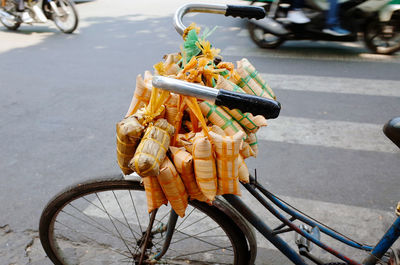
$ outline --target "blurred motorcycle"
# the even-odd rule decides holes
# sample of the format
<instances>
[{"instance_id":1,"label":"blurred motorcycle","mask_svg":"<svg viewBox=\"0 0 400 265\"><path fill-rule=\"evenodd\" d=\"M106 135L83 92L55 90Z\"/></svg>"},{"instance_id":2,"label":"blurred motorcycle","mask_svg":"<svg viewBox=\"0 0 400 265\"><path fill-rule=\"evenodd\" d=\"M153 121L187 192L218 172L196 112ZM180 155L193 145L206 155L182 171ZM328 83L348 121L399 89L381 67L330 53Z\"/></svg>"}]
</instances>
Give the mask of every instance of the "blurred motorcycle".
<instances>
[{"instance_id":1,"label":"blurred motorcycle","mask_svg":"<svg viewBox=\"0 0 400 265\"><path fill-rule=\"evenodd\" d=\"M77 28L79 19L74 3L70 0L37 0L35 1L29 0L25 2L25 9L33 19L33 23L44 23L48 20L53 20L58 29L65 33L72 33ZM23 21L20 13L17 8L18 4L17 0L1 0L0 17L0 22L7 28L11 30L17 30Z\"/></svg>"},{"instance_id":2,"label":"blurred motorcycle","mask_svg":"<svg viewBox=\"0 0 400 265\"><path fill-rule=\"evenodd\" d=\"M249 32L252 39L260 48L278 48L285 40L315 40L357 42L359 37L363 37L366 46L373 52L381 54L393 54L400 49L400 0L339 0L340 6L339 16L342 26L351 32L351 35L341 36L335 36L322 32L325 25L325 13L329 8L329 4L327 0L306 0L303 10L311 22L304 24L296 24L291 22L286 18L291 4L291 0L259 0L250 2L253 4L257 2L262 3L267 13L267 17L259 21L251 20L249 24Z\"/></svg>"}]
</instances>

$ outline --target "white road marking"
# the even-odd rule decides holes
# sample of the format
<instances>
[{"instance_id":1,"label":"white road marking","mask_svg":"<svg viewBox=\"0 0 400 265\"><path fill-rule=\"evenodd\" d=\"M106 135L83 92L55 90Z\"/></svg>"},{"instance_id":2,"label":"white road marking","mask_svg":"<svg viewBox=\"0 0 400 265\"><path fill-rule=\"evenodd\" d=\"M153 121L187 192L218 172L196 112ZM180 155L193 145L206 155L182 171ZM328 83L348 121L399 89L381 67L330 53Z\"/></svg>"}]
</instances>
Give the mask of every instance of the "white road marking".
<instances>
[{"instance_id":1,"label":"white road marking","mask_svg":"<svg viewBox=\"0 0 400 265\"><path fill-rule=\"evenodd\" d=\"M232 45L222 50L221 54L224 56L239 56L246 57L275 58L301 59L314 60L344 61L361 62L366 62L370 61L377 62L391 63L400 64L400 55L384 55L365 53L359 53L355 52L352 54L340 53L328 54L325 52L318 52L318 50L313 51L312 53L308 52L299 52L299 49L293 50L281 50L267 50L256 47L250 47L236 46Z\"/></svg>"},{"instance_id":2,"label":"white road marking","mask_svg":"<svg viewBox=\"0 0 400 265\"><path fill-rule=\"evenodd\" d=\"M259 140L264 140L297 144L328 147L348 149L353 150L370 151L374 151L390 153L398 153L399 149L388 139L383 134L381 125L362 123L339 121L321 120L297 117L291 117L281 116L276 120L270 120L268 126L259 130L257 136Z\"/></svg>"},{"instance_id":3,"label":"white road marking","mask_svg":"<svg viewBox=\"0 0 400 265\"><path fill-rule=\"evenodd\" d=\"M301 91L306 91L330 93L356 94L361 95L379 96L400 97L400 81L386 80L374 80L366 79L344 78L317 76L295 75L271 74L261 73L261 75L273 89L279 89Z\"/></svg>"}]
</instances>

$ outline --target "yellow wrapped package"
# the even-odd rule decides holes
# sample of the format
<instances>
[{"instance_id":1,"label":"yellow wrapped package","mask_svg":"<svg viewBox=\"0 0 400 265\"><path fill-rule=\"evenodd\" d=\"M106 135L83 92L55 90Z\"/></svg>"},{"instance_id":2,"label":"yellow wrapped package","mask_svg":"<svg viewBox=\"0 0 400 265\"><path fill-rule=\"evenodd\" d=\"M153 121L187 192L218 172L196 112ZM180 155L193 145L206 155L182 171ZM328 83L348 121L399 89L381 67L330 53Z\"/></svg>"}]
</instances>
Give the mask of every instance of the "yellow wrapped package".
<instances>
[{"instance_id":1,"label":"yellow wrapped package","mask_svg":"<svg viewBox=\"0 0 400 265\"><path fill-rule=\"evenodd\" d=\"M160 173L157 178L164 193L166 197L171 204L171 206L174 210L180 217L184 217L185 213L188 203L188 195L186 191L183 183L172 162L166 157L161 167Z\"/></svg>"},{"instance_id":2,"label":"yellow wrapped package","mask_svg":"<svg viewBox=\"0 0 400 265\"><path fill-rule=\"evenodd\" d=\"M245 58L242 59L242 60L238 62L238 67L244 68L251 78L255 80L261 87L264 90L274 99L276 99L276 98L275 94L271 88L267 83L261 76L252 64Z\"/></svg>"},{"instance_id":3,"label":"yellow wrapped package","mask_svg":"<svg viewBox=\"0 0 400 265\"><path fill-rule=\"evenodd\" d=\"M177 75L178 73L181 69L177 63L180 59L180 55L177 53L173 54L169 54L164 57L165 60L164 65L165 70L164 74L167 75Z\"/></svg>"},{"instance_id":4,"label":"yellow wrapped package","mask_svg":"<svg viewBox=\"0 0 400 265\"><path fill-rule=\"evenodd\" d=\"M227 136L228 135L233 135L240 131L240 132L244 132L244 129L228 114L220 107L213 104L207 101L204 101L199 104L199 106L203 115L213 124L218 126L222 129L223 129Z\"/></svg>"},{"instance_id":5,"label":"yellow wrapped package","mask_svg":"<svg viewBox=\"0 0 400 265\"><path fill-rule=\"evenodd\" d=\"M212 139L215 147L217 167L218 183L217 195L230 194L241 195L239 184L239 153L240 147L243 141L244 134L243 132L239 132L232 136L222 136L213 132L209 132Z\"/></svg>"},{"instance_id":6,"label":"yellow wrapped package","mask_svg":"<svg viewBox=\"0 0 400 265\"><path fill-rule=\"evenodd\" d=\"M254 133L261 127L267 125L266 119L260 115L254 116L250 113L243 113L237 109L230 109L226 107L222 108L235 119L246 131ZM240 87L220 76L218 80L215 88L219 89L223 89L240 93L247 93L240 88Z\"/></svg>"},{"instance_id":7,"label":"yellow wrapped package","mask_svg":"<svg viewBox=\"0 0 400 265\"><path fill-rule=\"evenodd\" d=\"M149 177L142 178L145 189L146 195L147 200L148 210L149 213L156 209L158 209L161 205L165 205L169 202L168 201L164 194L156 176L149 176Z\"/></svg>"},{"instance_id":8,"label":"yellow wrapped package","mask_svg":"<svg viewBox=\"0 0 400 265\"><path fill-rule=\"evenodd\" d=\"M158 119L154 125L149 125L137 149L133 158L130 162L129 167L137 173L142 177L151 176L157 176L160 171L160 165L165 158L168 147L170 145L170 141L171 137L174 133L174 127L168 123L166 119Z\"/></svg>"},{"instance_id":9,"label":"yellow wrapped package","mask_svg":"<svg viewBox=\"0 0 400 265\"><path fill-rule=\"evenodd\" d=\"M207 198L203 194L197 184L194 173L193 164L193 159L192 155L185 150L185 148L179 148L170 146L171 156L176 169L180 175L182 180L191 199L196 199L200 201L207 201Z\"/></svg>"},{"instance_id":10,"label":"yellow wrapped package","mask_svg":"<svg viewBox=\"0 0 400 265\"><path fill-rule=\"evenodd\" d=\"M252 156L255 156L256 155L253 150L250 146L248 142L244 141L240 150L240 153L244 159L246 159Z\"/></svg>"},{"instance_id":11,"label":"yellow wrapped package","mask_svg":"<svg viewBox=\"0 0 400 265\"><path fill-rule=\"evenodd\" d=\"M236 72L240 75L240 79L236 84L243 89L246 93L250 94L254 94L254 95L271 99L274 99L253 79L252 75L247 72L244 68L243 68L241 60L237 62L237 67Z\"/></svg>"},{"instance_id":12,"label":"yellow wrapped package","mask_svg":"<svg viewBox=\"0 0 400 265\"><path fill-rule=\"evenodd\" d=\"M217 191L217 174L215 160L213 153L212 146L209 140L206 136L196 136L193 145L193 154L192 152L194 167L195 175L197 183L200 189L204 195L208 200L213 201L215 198Z\"/></svg>"},{"instance_id":13,"label":"yellow wrapped package","mask_svg":"<svg viewBox=\"0 0 400 265\"><path fill-rule=\"evenodd\" d=\"M135 154L136 148L140 141L144 130L144 128L136 118L132 116L130 116L117 123L116 127L117 153L117 158L118 164L125 175L127 175L133 172L131 168L129 168L129 163Z\"/></svg>"},{"instance_id":14,"label":"yellow wrapped package","mask_svg":"<svg viewBox=\"0 0 400 265\"><path fill-rule=\"evenodd\" d=\"M239 177L239 181L243 182L244 183L249 183L249 171L247 166L242 156L239 154L238 160L239 166L238 173Z\"/></svg>"},{"instance_id":15,"label":"yellow wrapped package","mask_svg":"<svg viewBox=\"0 0 400 265\"><path fill-rule=\"evenodd\" d=\"M246 141L249 145L253 151L254 152L254 156L256 157L258 153L258 142L256 134L252 133L250 133L247 138Z\"/></svg>"},{"instance_id":16,"label":"yellow wrapped package","mask_svg":"<svg viewBox=\"0 0 400 265\"><path fill-rule=\"evenodd\" d=\"M152 76L150 72L146 70L145 75L145 80L143 80L142 76L138 75L136 79L136 86L132 100L130 104L130 106L126 114L126 117L131 115L133 114L139 109L147 105L149 102L151 94L151 88L152 88L151 84Z\"/></svg>"},{"instance_id":17,"label":"yellow wrapped package","mask_svg":"<svg viewBox=\"0 0 400 265\"><path fill-rule=\"evenodd\" d=\"M178 105L179 95L171 93L165 103L165 117L170 124L174 126L177 120L178 116Z\"/></svg>"}]
</instances>

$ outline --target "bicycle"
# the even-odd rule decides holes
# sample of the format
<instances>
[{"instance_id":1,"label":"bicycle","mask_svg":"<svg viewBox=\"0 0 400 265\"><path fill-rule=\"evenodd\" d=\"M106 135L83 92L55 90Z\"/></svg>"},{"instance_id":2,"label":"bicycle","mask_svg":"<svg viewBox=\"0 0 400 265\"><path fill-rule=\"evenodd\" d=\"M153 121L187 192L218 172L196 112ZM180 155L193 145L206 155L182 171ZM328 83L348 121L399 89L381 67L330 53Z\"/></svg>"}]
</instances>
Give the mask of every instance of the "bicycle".
<instances>
[{"instance_id":1,"label":"bicycle","mask_svg":"<svg viewBox=\"0 0 400 265\"><path fill-rule=\"evenodd\" d=\"M216 199L211 205L194 200L190 201L185 217L180 219L172 209L164 206L148 215L144 190L138 175L126 180L122 174L110 177L98 178L68 187L55 196L45 207L41 216L39 229L41 242L46 253L54 264L117 264L121 263L144 264L254 264L257 253L257 245L254 227L294 264L301 265L307 264L304 257L316 264L334 265L349 264L360 265L385 264L400 265L400 250L389 250L400 235L400 202L397 210L399 216L375 247L359 243L337 232L289 205L262 186L255 177L250 177L250 183L242 184L252 196L282 223L272 229L238 197L234 195L224 195ZM153 77L153 86L202 99L213 100L218 104L262 115L267 118L275 118L279 115L280 104L274 100L215 89L164 77ZM176 30L182 35L185 28L181 21L185 14L191 12L205 12L252 18L259 18L266 15L261 8L200 4L187 4L177 11L174 18ZM320 240L320 233L324 233L339 242L366 252L366 258L360 263L333 249ZM384 133L400 148L400 117L391 120L384 127ZM310 253L312 243L340 259L344 263L325 263ZM299 250L299 254L278 235L293 231L299 235L296 241ZM303 223L298 226L294 221ZM286 217L283 212L291 216Z\"/></svg>"}]
</instances>

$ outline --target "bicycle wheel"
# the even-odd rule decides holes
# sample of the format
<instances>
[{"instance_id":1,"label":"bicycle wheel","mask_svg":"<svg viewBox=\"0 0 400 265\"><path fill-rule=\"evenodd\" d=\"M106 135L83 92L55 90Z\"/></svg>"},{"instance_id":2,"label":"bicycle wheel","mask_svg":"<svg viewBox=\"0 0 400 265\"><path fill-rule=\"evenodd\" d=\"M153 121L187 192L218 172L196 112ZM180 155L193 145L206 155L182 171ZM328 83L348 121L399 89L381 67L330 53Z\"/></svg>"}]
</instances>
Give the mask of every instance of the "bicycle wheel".
<instances>
[{"instance_id":1,"label":"bicycle wheel","mask_svg":"<svg viewBox=\"0 0 400 265\"><path fill-rule=\"evenodd\" d=\"M88 264L137 264L140 256L140 247L150 218L147 209L145 192L139 181L127 181L120 178L113 178L92 180L69 187L54 197L44 209L41 217L39 230L41 243L48 257L57 265ZM198 201L191 201L184 218L179 218L175 230L169 249L159 262L163 264L246 264L249 253L246 239L243 233L237 225L221 211L214 207ZM145 256L148 260L143 264L150 264L151 255L160 252L164 241L165 231L170 211L170 207L162 206L157 213L153 228L150 242Z\"/></svg>"}]
</instances>

